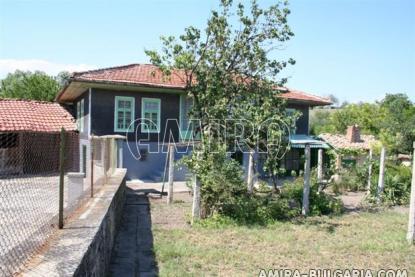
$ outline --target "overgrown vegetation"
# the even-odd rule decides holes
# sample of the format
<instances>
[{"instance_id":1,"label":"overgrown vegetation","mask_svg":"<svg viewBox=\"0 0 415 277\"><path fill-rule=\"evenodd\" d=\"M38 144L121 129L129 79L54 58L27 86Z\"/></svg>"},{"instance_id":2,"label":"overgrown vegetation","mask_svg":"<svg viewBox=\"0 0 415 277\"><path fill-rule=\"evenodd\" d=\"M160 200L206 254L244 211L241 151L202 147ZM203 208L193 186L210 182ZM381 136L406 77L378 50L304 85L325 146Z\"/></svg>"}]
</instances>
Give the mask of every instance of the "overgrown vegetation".
<instances>
[{"instance_id":1,"label":"overgrown vegetation","mask_svg":"<svg viewBox=\"0 0 415 277\"><path fill-rule=\"evenodd\" d=\"M370 103L348 104L336 110L327 110L323 109L315 112L311 119L310 125L312 133L316 135L323 133L345 133L348 126L358 124L363 134L373 134L381 140L391 153L410 153L412 150L412 142L415 141L415 106L405 94L387 94L383 100L372 104Z\"/></svg>"},{"instance_id":2,"label":"overgrown vegetation","mask_svg":"<svg viewBox=\"0 0 415 277\"><path fill-rule=\"evenodd\" d=\"M384 190L381 196L381 200L383 204L388 205L405 205L409 204L410 196L412 172L411 174L411 168L406 166L398 165L394 162L388 161L386 164L385 176L384 181ZM379 166L378 162L374 162L374 174L371 181L370 196L368 200L373 203L375 203L377 198L378 193L377 190Z\"/></svg>"},{"instance_id":3,"label":"overgrown vegetation","mask_svg":"<svg viewBox=\"0 0 415 277\"><path fill-rule=\"evenodd\" d=\"M303 191L303 178L299 176L292 184L288 184L280 189L279 194L272 191L262 190L262 193L257 193L255 196L234 198L223 205L220 214L231 219L238 224L261 224L263 225L270 224L276 221L293 219L301 215ZM339 215L342 211L342 205L341 201L323 192L318 193L318 188L316 182L311 186L310 195L310 216L323 215Z\"/></svg>"}]
</instances>

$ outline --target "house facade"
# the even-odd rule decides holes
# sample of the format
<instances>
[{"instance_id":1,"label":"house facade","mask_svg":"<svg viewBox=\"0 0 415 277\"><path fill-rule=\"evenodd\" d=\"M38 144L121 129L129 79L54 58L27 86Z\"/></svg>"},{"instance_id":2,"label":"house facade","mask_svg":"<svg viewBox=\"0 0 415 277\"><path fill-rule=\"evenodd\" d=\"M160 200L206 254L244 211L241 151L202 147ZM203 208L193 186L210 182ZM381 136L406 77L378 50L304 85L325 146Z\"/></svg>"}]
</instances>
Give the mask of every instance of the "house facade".
<instances>
[{"instance_id":1,"label":"house facade","mask_svg":"<svg viewBox=\"0 0 415 277\"><path fill-rule=\"evenodd\" d=\"M184 90L185 84L179 72L174 72L167 79L156 66L145 64L132 64L123 66L88 71L73 74L69 84L61 91L56 100L60 103L68 106L76 117L80 136L80 165L85 164L89 151L91 136L115 135L125 135L126 139L119 154L122 160L123 167L127 168L127 179L137 179L145 181L159 181L163 179L166 161L166 152L161 151L163 144L173 140L177 142L184 141L189 137L188 128L189 120L187 115L191 105L191 100L186 97ZM288 89L280 95L287 100L287 108L289 112L300 111L301 116L296 123L296 128L294 137L298 140L309 139L309 107L331 104L327 99L297 91ZM289 169L299 170L301 150L292 149L287 155L287 165ZM175 155L175 161L190 151L186 146L178 146ZM186 173L185 169L176 168L175 179L184 181ZM242 164L246 164L246 157L242 157Z\"/></svg>"}]
</instances>

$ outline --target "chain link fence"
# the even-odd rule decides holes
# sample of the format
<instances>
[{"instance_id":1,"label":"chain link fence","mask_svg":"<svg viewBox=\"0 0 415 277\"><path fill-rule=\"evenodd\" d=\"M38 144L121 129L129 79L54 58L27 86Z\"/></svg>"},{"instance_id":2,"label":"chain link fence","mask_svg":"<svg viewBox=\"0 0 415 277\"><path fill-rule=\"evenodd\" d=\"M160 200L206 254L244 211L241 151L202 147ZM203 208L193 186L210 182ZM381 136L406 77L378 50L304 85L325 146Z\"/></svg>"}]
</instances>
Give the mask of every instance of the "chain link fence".
<instances>
[{"instance_id":1,"label":"chain link fence","mask_svg":"<svg viewBox=\"0 0 415 277\"><path fill-rule=\"evenodd\" d=\"M63 218L67 217L84 203L105 184L111 176L118 164L118 151L117 142L114 138L98 137L91 139L86 147L80 146L79 134L75 132L65 132L63 143L61 143L61 133L41 133L19 132L17 133L0 133L0 276L9 276L14 275L23 269L30 258L41 251L50 237L58 227L59 217L60 152L63 153L64 169L62 173L64 178Z\"/></svg>"}]
</instances>

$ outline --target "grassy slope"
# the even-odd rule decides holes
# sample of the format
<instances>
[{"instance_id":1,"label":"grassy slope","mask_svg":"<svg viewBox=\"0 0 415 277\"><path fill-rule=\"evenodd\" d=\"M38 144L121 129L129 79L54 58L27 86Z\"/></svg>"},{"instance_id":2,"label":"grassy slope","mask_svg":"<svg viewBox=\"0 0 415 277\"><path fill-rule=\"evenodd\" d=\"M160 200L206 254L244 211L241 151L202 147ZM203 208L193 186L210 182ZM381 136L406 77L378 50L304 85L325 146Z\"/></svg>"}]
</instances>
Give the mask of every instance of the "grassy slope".
<instances>
[{"instance_id":1,"label":"grassy slope","mask_svg":"<svg viewBox=\"0 0 415 277\"><path fill-rule=\"evenodd\" d=\"M368 268L376 270L383 268L405 268L415 274L415 248L408 245L405 239L407 219L407 215L395 212L349 214L339 217L332 218L326 217L315 217L300 221L280 223L266 227L229 226L222 228L216 228L190 227L185 224L185 214L190 213L190 203L176 203L173 208L167 208L165 204L153 203L152 207L153 221L153 231L156 256L161 276L210 276L220 275L235 276L258 275L259 269L277 269L288 268L305 270L311 268Z\"/></svg>"}]
</instances>

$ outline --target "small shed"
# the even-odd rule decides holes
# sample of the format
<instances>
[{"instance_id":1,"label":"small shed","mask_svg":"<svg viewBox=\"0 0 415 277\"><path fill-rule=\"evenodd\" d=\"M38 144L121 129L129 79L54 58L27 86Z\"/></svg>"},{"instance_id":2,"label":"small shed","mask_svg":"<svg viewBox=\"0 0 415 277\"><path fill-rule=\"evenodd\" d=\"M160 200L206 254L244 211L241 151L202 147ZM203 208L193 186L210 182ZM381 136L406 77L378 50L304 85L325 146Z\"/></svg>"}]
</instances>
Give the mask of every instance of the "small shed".
<instances>
[{"instance_id":1,"label":"small shed","mask_svg":"<svg viewBox=\"0 0 415 277\"><path fill-rule=\"evenodd\" d=\"M76 126L74 118L67 110L57 103L38 101L14 99L0 99L0 176L10 175L31 174L43 172L52 172L57 170L59 165L59 151L60 131L62 127L71 134L71 139L67 141L68 153L78 153L79 141L76 130ZM72 167L79 163L79 159L74 156L66 166Z\"/></svg>"},{"instance_id":2,"label":"small shed","mask_svg":"<svg viewBox=\"0 0 415 277\"><path fill-rule=\"evenodd\" d=\"M346 134L331 134L325 133L318 136L332 147L338 154L341 152L347 152L347 150L352 153L354 152L359 154L351 154L342 156L338 163L342 162L345 163L359 163L363 162L372 146L378 142L373 135L363 135L360 133L360 129L358 125L352 125L347 128Z\"/></svg>"}]
</instances>

